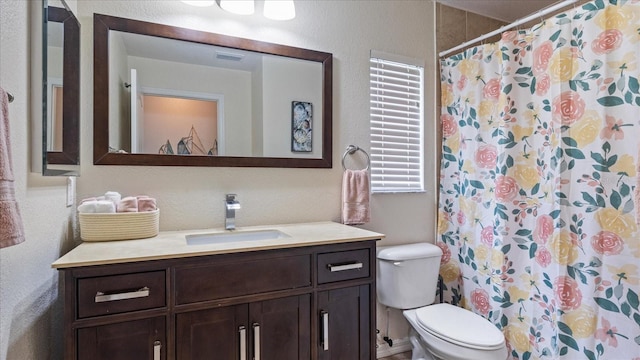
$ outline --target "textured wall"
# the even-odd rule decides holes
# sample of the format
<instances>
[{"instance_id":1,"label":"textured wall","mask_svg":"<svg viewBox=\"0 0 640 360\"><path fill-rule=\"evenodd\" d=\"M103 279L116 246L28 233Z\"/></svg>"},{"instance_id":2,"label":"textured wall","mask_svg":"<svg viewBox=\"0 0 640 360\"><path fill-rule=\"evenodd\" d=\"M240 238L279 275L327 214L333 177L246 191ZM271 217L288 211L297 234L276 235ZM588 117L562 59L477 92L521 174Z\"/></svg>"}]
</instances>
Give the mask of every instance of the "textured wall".
<instances>
[{"instance_id":1,"label":"textured wall","mask_svg":"<svg viewBox=\"0 0 640 360\"><path fill-rule=\"evenodd\" d=\"M237 226L324 220L339 220L340 210L341 156L346 146L352 143L368 148L369 136L368 57L371 49L424 59L428 64L426 83L434 83L433 28L433 3L421 1L388 2L384 1L302 1L297 3L297 18L288 22L274 22L258 14L244 17L226 13L216 6L202 9L193 8L176 1L85 1L78 4L82 28L82 93L90 96L83 98L82 119L82 176L78 182L79 197L94 195L109 190L116 190L126 194L144 193L158 198L161 215L161 230L222 227L224 216L222 202L225 193L237 192L243 208L237 215ZM94 166L92 156L92 32L92 16L94 12L174 25L330 52L334 54L334 148L334 169L198 168ZM373 199L373 220L365 227L388 234L390 242L430 241L433 234L434 192L435 178L427 177L427 193L416 195L376 195ZM427 106L427 174L433 173L434 161L431 157L433 144L433 107ZM427 86L427 104L433 103L434 91L432 86ZM403 24L403 26L387 26L391 23Z\"/></svg>"},{"instance_id":2,"label":"textured wall","mask_svg":"<svg viewBox=\"0 0 640 360\"><path fill-rule=\"evenodd\" d=\"M71 248L71 208L65 208L66 183L64 178L46 178L29 172L30 147L29 142L30 101L29 72L30 61L29 46L29 1L17 0L1 0L0 5L0 86L15 96L15 101L9 105L13 166L17 198L25 227L26 239L24 243L8 248L0 249L0 359L14 360L33 359L61 359L62 302L58 295L58 273L50 267L51 263Z\"/></svg>"},{"instance_id":3,"label":"textured wall","mask_svg":"<svg viewBox=\"0 0 640 360\"><path fill-rule=\"evenodd\" d=\"M340 219L341 156L348 143L369 148L369 130L368 62L371 49L425 60L426 104L426 192L422 194L396 194L374 195L372 201L372 221L363 227L387 234L384 245L425 241L433 242L435 205L435 109L435 60L434 3L429 1L296 1L297 17L292 21L274 22L258 14L244 17L225 13L216 6L203 9L192 8L178 1L80 1L76 4L82 28L81 43L81 138L81 176L78 180L78 198L115 190L128 194L147 194L158 198L161 209L161 230L222 227L224 218L222 202L225 193L236 192L244 208L237 215L238 226ZM174 25L330 52L334 54L333 94L334 144L333 169L278 169L94 166L92 156L93 109L93 25L92 16L94 12ZM1 0L0 5L1 85L18 98L11 106L18 193L27 228L27 242L12 248L0 250L0 359L61 359L61 309L56 272L50 269L50 263L71 247L73 240L67 240L73 218L73 209L64 207L64 179L46 179L28 173L28 125L29 105L28 2L21 0ZM397 312L391 323L392 338L406 336L406 325ZM381 314L380 325L386 324L386 315Z\"/></svg>"}]
</instances>

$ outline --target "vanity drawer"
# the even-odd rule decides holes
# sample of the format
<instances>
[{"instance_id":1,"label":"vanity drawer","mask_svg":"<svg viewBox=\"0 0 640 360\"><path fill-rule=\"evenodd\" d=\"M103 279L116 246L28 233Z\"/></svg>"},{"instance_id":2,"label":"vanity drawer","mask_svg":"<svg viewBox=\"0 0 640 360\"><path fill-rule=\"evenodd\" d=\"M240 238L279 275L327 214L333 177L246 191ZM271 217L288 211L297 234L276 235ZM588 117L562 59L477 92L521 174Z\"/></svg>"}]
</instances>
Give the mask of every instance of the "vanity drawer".
<instances>
[{"instance_id":1,"label":"vanity drawer","mask_svg":"<svg viewBox=\"0 0 640 360\"><path fill-rule=\"evenodd\" d=\"M84 318L88 317L161 307L166 306L166 271L146 272L104 276L78 279L77 283L78 293L78 318Z\"/></svg>"},{"instance_id":2,"label":"vanity drawer","mask_svg":"<svg viewBox=\"0 0 640 360\"><path fill-rule=\"evenodd\" d=\"M318 254L317 262L318 284L362 278L366 278L370 276L370 249L352 250Z\"/></svg>"},{"instance_id":3,"label":"vanity drawer","mask_svg":"<svg viewBox=\"0 0 640 360\"><path fill-rule=\"evenodd\" d=\"M245 260L241 258L234 262L224 261L216 264L214 259L210 264L187 267L176 267L175 274L176 304L183 304L248 295L257 294L266 292L298 288L311 286L311 254L273 258Z\"/></svg>"}]
</instances>

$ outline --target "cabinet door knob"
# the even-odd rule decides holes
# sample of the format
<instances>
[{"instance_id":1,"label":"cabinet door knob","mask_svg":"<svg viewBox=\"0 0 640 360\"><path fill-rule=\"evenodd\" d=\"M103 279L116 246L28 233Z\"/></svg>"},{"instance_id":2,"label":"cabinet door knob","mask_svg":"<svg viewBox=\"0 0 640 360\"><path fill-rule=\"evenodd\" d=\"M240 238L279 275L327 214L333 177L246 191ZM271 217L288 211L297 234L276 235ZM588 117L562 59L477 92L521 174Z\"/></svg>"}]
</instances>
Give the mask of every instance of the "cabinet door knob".
<instances>
[{"instance_id":1,"label":"cabinet door knob","mask_svg":"<svg viewBox=\"0 0 640 360\"><path fill-rule=\"evenodd\" d=\"M246 352L246 331L245 326L240 326L239 329L239 334L240 354L240 360L247 360L246 357L247 353Z\"/></svg>"},{"instance_id":2,"label":"cabinet door knob","mask_svg":"<svg viewBox=\"0 0 640 360\"><path fill-rule=\"evenodd\" d=\"M156 340L154 343L153 350L153 360L161 360L161 349L162 345L160 341Z\"/></svg>"},{"instance_id":3,"label":"cabinet door knob","mask_svg":"<svg viewBox=\"0 0 640 360\"><path fill-rule=\"evenodd\" d=\"M322 329L322 339L321 343L324 351L328 351L329 349L329 313L326 311L321 311Z\"/></svg>"},{"instance_id":4,"label":"cabinet door knob","mask_svg":"<svg viewBox=\"0 0 640 360\"><path fill-rule=\"evenodd\" d=\"M260 326L257 322L252 325L253 326L254 344L253 355L253 359L256 360L260 360Z\"/></svg>"}]
</instances>

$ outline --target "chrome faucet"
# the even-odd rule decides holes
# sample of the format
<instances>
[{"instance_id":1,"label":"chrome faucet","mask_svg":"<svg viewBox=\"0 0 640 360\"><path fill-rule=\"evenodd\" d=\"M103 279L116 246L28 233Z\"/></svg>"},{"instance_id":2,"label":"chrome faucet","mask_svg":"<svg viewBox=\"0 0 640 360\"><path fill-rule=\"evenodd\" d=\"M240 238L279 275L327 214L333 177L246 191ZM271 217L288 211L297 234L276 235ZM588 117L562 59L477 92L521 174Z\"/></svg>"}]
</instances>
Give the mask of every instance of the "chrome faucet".
<instances>
[{"instance_id":1,"label":"chrome faucet","mask_svg":"<svg viewBox=\"0 0 640 360\"><path fill-rule=\"evenodd\" d=\"M226 211L225 222L225 230L235 230L235 211L241 209L240 203L236 198L237 194L226 194L225 207Z\"/></svg>"}]
</instances>

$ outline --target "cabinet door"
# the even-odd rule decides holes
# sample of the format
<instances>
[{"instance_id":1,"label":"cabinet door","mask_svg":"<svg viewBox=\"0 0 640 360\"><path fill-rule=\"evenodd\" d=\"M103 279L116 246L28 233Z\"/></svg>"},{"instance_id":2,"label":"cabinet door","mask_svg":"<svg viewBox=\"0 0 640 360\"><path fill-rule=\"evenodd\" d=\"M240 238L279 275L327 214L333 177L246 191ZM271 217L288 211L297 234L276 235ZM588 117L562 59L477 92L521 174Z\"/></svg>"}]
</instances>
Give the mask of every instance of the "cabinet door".
<instances>
[{"instance_id":1,"label":"cabinet door","mask_svg":"<svg viewBox=\"0 0 640 360\"><path fill-rule=\"evenodd\" d=\"M322 360L341 360L345 359L356 360L370 360L372 355L371 332L370 320L371 316L370 285L361 285L352 287L318 292L318 321L319 327L318 358Z\"/></svg>"},{"instance_id":2,"label":"cabinet door","mask_svg":"<svg viewBox=\"0 0 640 360\"><path fill-rule=\"evenodd\" d=\"M257 302L249 304L251 329L251 346L254 359L267 360L301 360L310 359L311 329L310 322L311 312L310 308L311 298L310 294L305 294L298 296L294 296Z\"/></svg>"},{"instance_id":3,"label":"cabinet door","mask_svg":"<svg viewBox=\"0 0 640 360\"><path fill-rule=\"evenodd\" d=\"M243 360L248 359L248 346L249 333L247 317L248 313L247 304L181 313L176 316L176 351L177 359L184 360L218 359L223 360Z\"/></svg>"},{"instance_id":4,"label":"cabinet door","mask_svg":"<svg viewBox=\"0 0 640 360\"><path fill-rule=\"evenodd\" d=\"M78 360L166 360L166 353L165 316L152 318L78 329Z\"/></svg>"}]
</instances>

